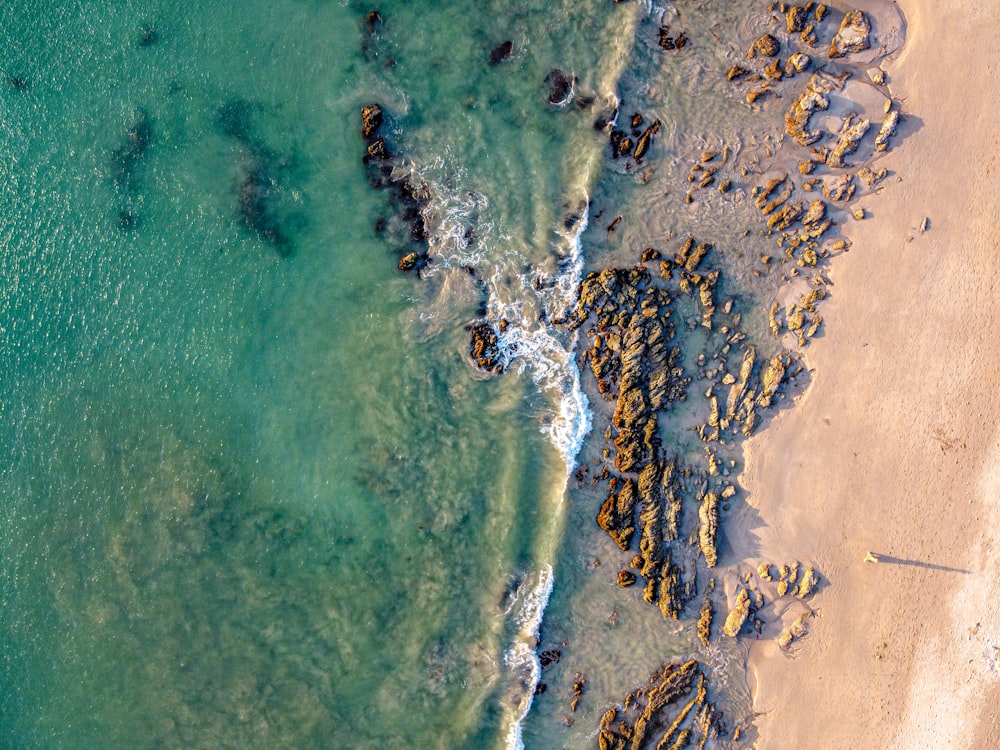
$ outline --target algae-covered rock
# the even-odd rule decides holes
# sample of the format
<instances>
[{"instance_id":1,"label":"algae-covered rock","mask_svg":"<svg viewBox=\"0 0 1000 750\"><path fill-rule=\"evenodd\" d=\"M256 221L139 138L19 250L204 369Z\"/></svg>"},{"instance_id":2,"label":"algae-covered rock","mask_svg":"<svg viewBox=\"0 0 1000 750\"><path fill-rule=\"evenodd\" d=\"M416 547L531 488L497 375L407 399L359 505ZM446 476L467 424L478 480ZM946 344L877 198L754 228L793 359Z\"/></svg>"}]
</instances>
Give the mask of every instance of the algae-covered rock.
<instances>
[{"instance_id":1,"label":"algae-covered rock","mask_svg":"<svg viewBox=\"0 0 1000 750\"><path fill-rule=\"evenodd\" d=\"M502 372L505 368L499 344L499 336L497 330L491 323L481 323L471 326L470 331L470 342L469 353L471 358L478 368L487 372Z\"/></svg>"},{"instance_id":2,"label":"algae-covered rock","mask_svg":"<svg viewBox=\"0 0 1000 750\"><path fill-rule=\"evenodd\" d=\"M618 574L617 579L618 585L624 588L634 585L637 579L636 575L627 569L621 569Z\"/></svg>"},{"instance_id":3,"label":"algae-covered rock","mask_svg":"<svg viewBox=\"0 0 1000 750\"><path fill-rule=\"evenodd\" d=\"M628 549L635 531L634 516L634 510L637 498L635 490L635 485L632 479L627 478L616 491L612 491L602 505L596 520L600 528L607 532L623 551Z\"/></svg>"},{"instance_id":4,"label":"algae-covered rock","mask_svg":"<svg viewBox=\"0 0 1000 750\"><path fill-rule=\"evenodd\" d=\"M733 608L728 614L723 627L724 634L733 638L737 637L746 621L749 616L751 605L750 596L747 588L741 588L737 593L735 602Z\"/></svg>"},{"instance_id":5,"label":"algae-covered rock","mask_svg":"<svg viewBox=\"0 0 1000 750\"><path fill-rule=\"evenodd\" d=\"M860 10L852 10L845 14L838 32L833 37L829 51L829 58L840 58L849 53L854 53L870 49L870 42L871 24L866 14Z\"/></svg>"},{"instance_id":6,"label":"algae-covered rock","mask_svg":"<svg viewBox=\"0 0 1000 750\"><path fill-rule=\"evenodd\" d=\"M764 34L753 42L746 56L751 59L757 55L770 58L777 56L780 49L780 43L775 37L769 34Z\"/></svg>"},{"instance_id":7,"label":"algae-covered rock","mask_svg":"<svg viewBox=\"0 0 1000 750\"><path fill-rule=\"evenodd\" d=\"M707 567L713 568L717 563L718 506L719 499L715 492L707 492L703 497L699 510L699 547L705 558Z\"/></svg>"}]
</instances>

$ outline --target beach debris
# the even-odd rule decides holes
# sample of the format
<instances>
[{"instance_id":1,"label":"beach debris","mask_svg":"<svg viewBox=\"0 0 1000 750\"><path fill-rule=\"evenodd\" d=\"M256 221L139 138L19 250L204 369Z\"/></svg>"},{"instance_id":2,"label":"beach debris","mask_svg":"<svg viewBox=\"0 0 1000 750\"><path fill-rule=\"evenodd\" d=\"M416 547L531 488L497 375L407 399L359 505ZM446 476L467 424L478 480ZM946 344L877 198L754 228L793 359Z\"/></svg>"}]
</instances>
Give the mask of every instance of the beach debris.
<instances>
[{"instance_id":1,"label":"beach debris","mask_svg":"<svg viewBox=\"0 0 1000 750\"><path fill-rule=\"evenodd\" d=\"M870 48L870 42L871 24L866 14L860 10L853 10L846 13L837 32L832 39L829 51L829 57L833 59L843 57L848 54L863 51Z\"/></svg>"},{"instance_id":2,"label":"beach debris","mask_svg":"<svg viewBox=\"0 0 1000 750\"><path fill-rule=\"evenodd\" d=\"M924 217L921 221L918 231L921 235L925 233L929 227L929 221L930 223L929 217Z\"/></svg>"},{"instance_id":3,"label":"beach debris","mask_svg":"<svg viewBox=\"0 0 1000 750\"><path fill-rule=\"evenodd\" d=\"M875 563L880 562L880 558L878 554L870 551L867 551L864 558L864 562Z\"/></svg>"},{"instance_id":4,"label":"beach debris","mask_svg":"<svg viewBox=\"0 0 1000 750\"><path fill-rule=\"evenodd\" d=\"M727 637L736 638L750 615L751 605L750 595L747 588L741 587L737 592L734 604L725 621L723 628L723 632Z\"/></svg>"}]
</instances>

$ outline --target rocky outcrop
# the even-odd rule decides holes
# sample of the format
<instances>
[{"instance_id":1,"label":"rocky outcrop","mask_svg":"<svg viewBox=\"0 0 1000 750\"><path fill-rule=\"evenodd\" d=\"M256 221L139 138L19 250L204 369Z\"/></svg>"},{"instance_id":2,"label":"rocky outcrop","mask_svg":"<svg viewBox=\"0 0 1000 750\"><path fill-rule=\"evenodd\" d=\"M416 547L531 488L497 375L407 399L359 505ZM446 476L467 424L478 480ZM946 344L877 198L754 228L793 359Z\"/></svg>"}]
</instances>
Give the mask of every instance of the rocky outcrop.
<instances>
[{"instance_id":1,"label":"rocky outcrop","mask_svg":"<svg viewBox=\"0 0 1000 750\"><path fill-rule=\"evenodd\" d=\"M500 347L498 331L492 324L484 322L470 326L470 342L469 353L470 357L477 367L486 372L502 373L505 368Z\"/></svg>"},{"instance_id":2,"label":"rocky outcrop","mask_svg":"<svg viewBox=\"0 0 1000 750\"><path fill-rule=\"evenodd\" d=\"M826 161L827 166L834 168L840 168L844 166L844 157L857 149L862 138L870 127L870 121L851 114L846 117L837 136L836 144L831 150Z\"/></svg>"},{"instance_id":3,"label":"rocky outcrop","mask_svg":"<svg viewBox=\"0 0 1000 750\"><path fill-rule=\"evenodd\" d=\"M871 24L866 14L860 10L852 10L845 14L839 29L832 40L829 52L829 58L840 58L850 53L860 52L870 48Z\"/></svg>"},{"instance_id":4,"label":"rocky outcrop","mask_svg":"<svg viewBox=\"0 0 1000 750\"><path fill-rule=\"evenodd\" d=\"M597 517L598 526L610 535L623 551L629 549L635 529L635 509L637 498L635 491L635 484L631 478L627 478L618 486L617 480L612 486L612 490L603 504Z\"/></svg>"},{"instance_id":5,"label":"rocky outcrop","mask_svg":"<svg viewBox=\"0 0 1000 750\"><path fill-rule=\"evenodd\" d=\"M816 71L810 78L803 91L785 116L786 133L804 147L818 141L822 133L809 130L809 122L813 112L828 109L830 103L827 94L840 89L849 74L845 73L838 77L825 71Z\"/></svg>"},{"instance_id":6,"label":"rocky outcrop","mask_svg":"<svg viewBox=\"0 0 1000 750\"><path fill-rule=\"evenodd\" d=\"M694 741L701 747L718 732L715 725L718 711L707 700L707 683L697 661L692 659L682 664L674 663L666 664L649 678L648 683L625 696L624 700L605 711L600 721L598 731L598 747L602 750L652 750L656 748L682 748Z\"/></svg>"},{"instance_id":7,"label":"rocky outcrop","mask_svg":"<svg viewBox=\"0 0 1000 750\"><path fill-rule=\"evenodd\" d=\"M737 637L749 616L751 607L751 602L749 593L746 588L740 588L737 594L733 607L727 616L723 628L723 633L727 636L733 638Z\"/></svg>"},{"instance_id":8,"label":"rocky outcrop","mask_svg":"<svg viewBox=\"0 0 1000 750\"><path fill-rule=\"evenodd\" d=\"M875 139L874 147L877 152L884 152L889 147L889 140L896 132L900 117L899 110L891 109L887 114L880 127Z\"/></svg>"},{"instance_id":9,"label":"rocky outcrop","mask_svg":"<svg viewBox=\"0 0 1000 750\"><path fill-rule=\"evenodd\" d=\"M708 568L713 568L717 563L718 508L719 502L718 494L709 491L703 497L699 510L699 547L705 559Z\"/></svg>"}]
</instances>

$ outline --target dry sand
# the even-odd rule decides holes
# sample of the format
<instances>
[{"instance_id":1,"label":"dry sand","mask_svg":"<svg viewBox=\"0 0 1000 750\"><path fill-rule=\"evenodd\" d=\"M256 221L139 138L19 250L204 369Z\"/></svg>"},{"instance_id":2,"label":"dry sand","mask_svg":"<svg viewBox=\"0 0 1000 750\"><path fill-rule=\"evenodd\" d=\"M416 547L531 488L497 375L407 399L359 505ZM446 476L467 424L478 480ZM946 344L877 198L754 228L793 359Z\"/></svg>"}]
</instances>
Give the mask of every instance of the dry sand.
<instances>
[{"instance_id":1,"label":"dry sand","mask_svg":"<svg viewBox=\"0 0 1000 750\"><path fill-rule=\"evenodd\" d=\"M854 248L831 264L832 296L824 303L825 333L804 351L813 381L795 406L782 412L748 444L744 481L751 509L732 526L737 558L815 564L825 584L809 604L817 610L808 635L785 654L774 643L780 626L774 621L750 650L750 671L760 732L759 750L794 748L1000 748L1000 276L1000 201L997 197L997 129L1000 125L1000 4L995 0L900 0L908 25L904 51L884 64L892 92L909 115L906 134L878 164L892 171L883 194L861 200L872 218L843 228ZM895 559L873 564L861 561L869 549Z\"/></svg>"}]
</instances>

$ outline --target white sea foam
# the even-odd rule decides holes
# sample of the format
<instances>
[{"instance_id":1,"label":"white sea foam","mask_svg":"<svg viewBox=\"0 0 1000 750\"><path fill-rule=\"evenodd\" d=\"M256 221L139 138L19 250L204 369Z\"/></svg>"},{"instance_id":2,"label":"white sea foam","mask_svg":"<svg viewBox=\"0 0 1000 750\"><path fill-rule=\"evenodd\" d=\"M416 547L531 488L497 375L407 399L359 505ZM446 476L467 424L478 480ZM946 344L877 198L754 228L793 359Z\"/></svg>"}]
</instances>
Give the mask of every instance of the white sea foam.
<instances>
[{"instance_id":1,"label":"white sea foam","mask_svg":"<svg viewBox=\"0 0 1000 750\"><path fill-rule=\"evenodd\" d=\"M506 749L511 750L523 750L522 727L523 721L531 707L535 690L540 680L541 665L535 649L543 616L553 587L554 578L551 566L545 565L540 571L537 582L524 596L519 605L516 620L519 629L504 654L503 661L514 681L513 710L516 714L510 722L506 739Z\"/></svg>"}]
</instances>

